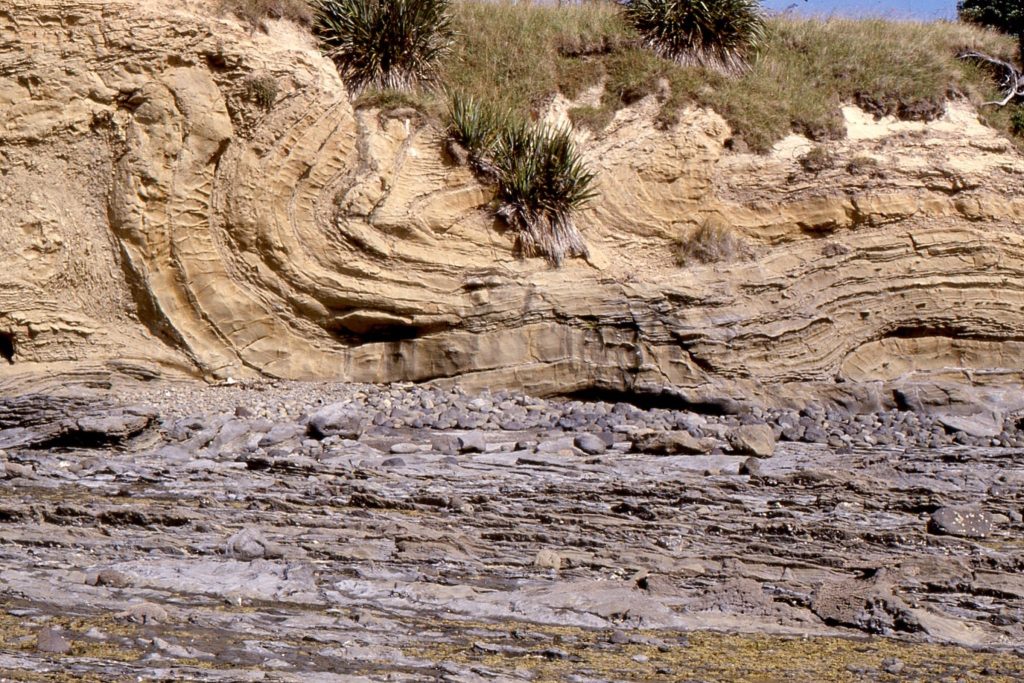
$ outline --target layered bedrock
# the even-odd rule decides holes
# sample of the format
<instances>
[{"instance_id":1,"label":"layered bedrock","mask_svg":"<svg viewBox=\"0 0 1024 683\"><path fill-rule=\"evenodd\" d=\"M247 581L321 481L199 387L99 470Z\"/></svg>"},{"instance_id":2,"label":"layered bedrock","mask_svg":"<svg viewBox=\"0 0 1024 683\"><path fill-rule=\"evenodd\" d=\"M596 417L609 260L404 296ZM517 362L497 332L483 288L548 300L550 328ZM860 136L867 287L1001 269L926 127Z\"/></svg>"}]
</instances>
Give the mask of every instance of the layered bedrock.
<instances>
[{"instance_id":1,"label":"layered bedrock","mask_svg":"<svg viewBox=\"0 0 1024 683\"><path fill-rule=\"evenodd\" d=\"M442 134L414 111L355 110L333 66L302 31L286 22L269 22L266 33L209 13L206 2L13 0L0 9L0 232L0 346L6 378L111 370L143 375L392 381L454 380L471 387L518 387L546 395L589 391L788 396L782 386L850 387L921 380L1005 386L1019 385L1024 364L1024 156L962 103L951 102L945 117L928 124L876 120L847 107L847 139L827 143L831 166L810 173L798 161L815 143L793 135L763 157L727 151L728 126L711 111L687 110L670 130L655 127L653 100L622 110L602 135L581 135L581 146L599 176L600 196L579 219L592 255L554 270L541 260L516 258L512 237L492 216L493 191L446 155ZM678 266L678 243L704 222L727 226L749 245L752 259ZM253 91L268 84L277 92L269 108Z\"/></svg>"}]
</instances>

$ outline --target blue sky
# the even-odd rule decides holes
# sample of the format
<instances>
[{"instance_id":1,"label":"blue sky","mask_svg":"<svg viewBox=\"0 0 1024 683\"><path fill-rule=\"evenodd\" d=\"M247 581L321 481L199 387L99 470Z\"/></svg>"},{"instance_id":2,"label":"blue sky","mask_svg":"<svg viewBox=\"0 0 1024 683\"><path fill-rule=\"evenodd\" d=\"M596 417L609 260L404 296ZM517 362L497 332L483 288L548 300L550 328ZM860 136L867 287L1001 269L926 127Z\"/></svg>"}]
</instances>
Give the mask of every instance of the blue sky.
<instances>
[{"instance_id":1,"label":"blue sky","mask_svg":"<svg viewBox=\"0 0 1024 683\"><path fill-rule=\"evenodd\" d=\"M956 0L763 0L764 7L773 11L782 11L792 6L796 12L828 15L833 14L852 16L872 15L900 19L911 19L930 20L946 18L951 19L956 17Z\"/></svg>"}]
</instances>

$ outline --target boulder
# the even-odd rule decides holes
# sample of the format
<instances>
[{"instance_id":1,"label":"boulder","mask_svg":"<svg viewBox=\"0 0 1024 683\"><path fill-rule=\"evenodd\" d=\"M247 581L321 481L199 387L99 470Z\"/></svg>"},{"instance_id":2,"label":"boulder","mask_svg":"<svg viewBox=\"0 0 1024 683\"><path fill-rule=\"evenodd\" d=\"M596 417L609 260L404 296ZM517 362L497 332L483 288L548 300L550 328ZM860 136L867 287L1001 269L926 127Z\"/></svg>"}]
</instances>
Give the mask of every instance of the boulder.
<instances>
[{"instance_id":1,"label":"boulder","mask_svg":"<svg viewBox=\"0 0 1024 683\"><path fill-rule=\"evenodd\" d=\"M486 451L486 442L483 432L474 431L461 435L457 437L457 445L459 453L479 453Z\"/></svg>"},{"instance_id":2,"label":"boulder","mask_svg":"<svg viewBox=\"0 0 1024 683\"><path fill-rule=\"evenodd\" d=\"M225 555L243 561L249 561L262 558L270 559L279 558L284 555L283 548L278 544L267 541L259 530L251 528L245 528L229 538L225 548Z\"/></svg>"},{"instance_id":3,"label":"boulder","mask_svg":"<svg viewBox=\"0 0 1024 683\"><path fill-rule=\"evenodd\" d=\"M708 440L699 439L685 431L668 431L664 432L654 432L636 436L633 442L632 451L656 455L696 455L709 453L713 447L713 443Z\"/></svg>"},{"instance_id":4,"label":"boulder","mask_svg":"<svg viewBox=\"0 0 1024 683\"><path fill-rule=\"evenodd\" d=\"M605 453L608 447L604 440L597 436L589 433L584 433L576 436L574 440L574 446L589 455L599 455Z\"/></svg>"},{"instance_id":5,"label":"boulder","mask_svg":"<svg viewBox=\"0 0 1024 683\"><path fill-rule=\"evenodd\" d=\"M50 628L43 628L38 632L36 640L36 649L41 652L57 654L65 654L71 651L72 647L70 642L59 632Z\"/></svg>"},{"instance_id":6,"label":"boulder","mask_svg":"<svg viewBox=\"0 0 1024 683\"><path fill-rule=\"evenodd\" d=\"M888 635L896 631L915 632L922 630L919 622L905 602L893 593L893 583L884 578L884 569L880 575L867 579L855 579L825 583L813 594L810 609L827 624L854 628L873 634Z\"/></svg>"},{"instance_id":7,"label":"boulder","mask_svg":"<svg viewBox=\"0 0 1024 683\"><path fill-rule=\"evenodd\" d=\"M540 549L535 558L534 565L541 568L545 568L559 570L562 564L562 557L556 552L549 549Z\"/></svg>"},{"instance_id":8,"label":"boulder","mask_svg":"<svg viewBox=\"0 0 1024 683\"><path fill-rule=\"evenodd\" d=\"M982 438L989 438L997 436L1003 431L1003 415L996 411L984 411L969 415L939 415L936 420L950 432L960 432L970 436Z\"/></svg>"},{"instance_id":9,"label":"boulder","mask_svg":"<svg viewBox=\"0 0 1024 683\"><path fill-rule=\"evenodd\" d=\"M321 439L331 436L337 436L347 439L357 439L361 436L365 429L367 421L357 408L348 403L335 403L323 407L311 416L307 424L307 430L309 435L317 439Z\"/></svg>"},{"instance_id":10,"label":"boulder","mask_svg":"<svg viewBox=\"0 0 1024 683\"><path fill-rule=\"evenodd\" d=\"M154 415L146 414L133 414L126 412L114 414L90 416L79 418L74 425L65 431L65 438L79 439L83 442L95 441L116 443L130 438L144 431L152 421Z\"/></svg>"},{"instance_id":11,"label":"boulder","mask_svg":"<svg viewBox=\"0 0 1024 683\"><path fill-rule=\"evenodd\" d=\"M737 454L759 457L769 457L774 454L776 443L775 435L771 427L766 424L756 424L752 425L743 425L732 430L727 435L727 440L732 451Z\"/></svg>"}]
</instances>

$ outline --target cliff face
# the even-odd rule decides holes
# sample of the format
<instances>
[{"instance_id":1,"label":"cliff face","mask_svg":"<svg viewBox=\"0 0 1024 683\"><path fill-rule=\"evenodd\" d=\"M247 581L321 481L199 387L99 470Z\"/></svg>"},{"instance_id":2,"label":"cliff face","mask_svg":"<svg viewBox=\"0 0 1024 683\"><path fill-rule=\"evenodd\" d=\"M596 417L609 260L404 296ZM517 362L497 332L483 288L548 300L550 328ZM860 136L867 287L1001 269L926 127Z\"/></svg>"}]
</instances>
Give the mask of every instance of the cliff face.
<instances>
[{"instance_id":1,"label":"cliff face","mask_svg":"<svg viewBox=\"0 0 1024 683\"><path fill-rule=\"evenodd\" d=\"M472 386L516 386L540 393L677 389L685 393L746 394L767 386L953 379L993 385L1019 383L1024 362L1024 196L1024 157L962 105L952 104L945 118L930 124L876 122L852 107L846 110L849 138L831 144L814 171L798 163L813 144L794 135L765 157L727 151L728 127L713 113L691 110L669 131L653 126L653 103L641 103L620 113L607 132L582 144L600 179L601 196L580 220L593 255L554 271L541 260L520 260L487 206L493 192L445 155L443 139L412 112L354 111L333 67L299 31L282 21L257 34L231 20L211 18L200 3L79 0L12 0L0 12L0 224L6 243L0 259L0 332L15 349L7 378L57 372L193 373L215 378L253 376L381 381L448 379ZM730 226L752 247L751 260L680 268L675 262L676 242L704 222ZM257 100L272 81L278 93L269 110Z\"/></svg>"}]
</instances>

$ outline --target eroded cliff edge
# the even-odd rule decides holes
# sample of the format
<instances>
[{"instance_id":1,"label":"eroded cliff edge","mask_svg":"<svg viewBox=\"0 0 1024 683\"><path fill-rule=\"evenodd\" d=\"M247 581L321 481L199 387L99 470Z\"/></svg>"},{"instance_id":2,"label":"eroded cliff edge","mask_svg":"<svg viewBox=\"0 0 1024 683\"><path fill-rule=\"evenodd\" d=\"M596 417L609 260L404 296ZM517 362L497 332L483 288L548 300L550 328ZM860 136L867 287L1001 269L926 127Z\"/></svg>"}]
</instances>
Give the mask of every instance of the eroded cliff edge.
<instances>
[{"instance_id":1,"label":"eroded cliff edge","mask_svg":"<svg viewBox=\"0 0 1024 683\"><path fill-rule=\"evenodd\" d=\"M798 395L801 386L889 401L880 384L921 380L1019 387L1024 357L1024 199L1020 195L1024 156L962 105L951 104L945 117L931 124L880 122L847 108L848 139L829 144L829 167L809 172L797 160L812 144L794 135L765 157L727 151L728 127L713 113L692 109L671 129L661 131L645 101L621 112L602 136L583 142L587 157L600 174L601 197L580 220L593 255L554 271L541 260L520 260L487 207L492 192L446 156L441 135L412 112L355 111L334 69L304 34L285 22L272 23L266 34L209 14L200 3L15 0L0 11L0 227L7 241L0 262L0 331L12 362L1 370L8 382L64 373L196 374L211 378L264 376L382 382L439 379L475 386L512 386L543 394L598 390L656 392L666 388L688 397ZM708 220L737 229L754 248L753 260L719 265L678 267L673 256L679 237ZM253 78L276 82L277 100L267 111L252 95ZM875 160L867 171L851 160Z\"/></svg>"}]
</instances>

